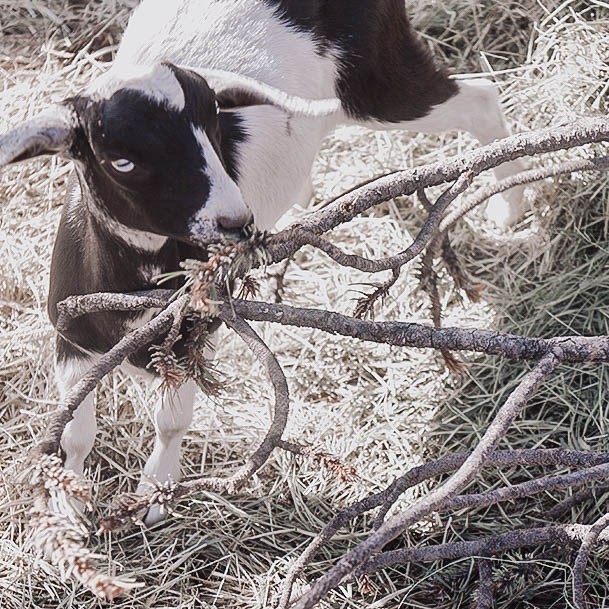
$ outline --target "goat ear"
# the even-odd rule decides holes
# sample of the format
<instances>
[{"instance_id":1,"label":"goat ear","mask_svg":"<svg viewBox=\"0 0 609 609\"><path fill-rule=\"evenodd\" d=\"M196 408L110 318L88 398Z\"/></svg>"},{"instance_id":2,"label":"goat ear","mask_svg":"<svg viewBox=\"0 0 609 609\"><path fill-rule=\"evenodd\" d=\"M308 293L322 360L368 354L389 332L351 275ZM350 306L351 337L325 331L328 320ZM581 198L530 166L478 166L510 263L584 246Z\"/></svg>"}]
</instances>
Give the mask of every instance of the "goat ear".
<instances>
[{"instance_id":1,"label":"goat ear","mask_svg":"<svg viewBox=\"0 0 609 609\"><path fill-rule=\"evenodd\" d=\"M74 121L72 113L66 106L56 105L36 117L25 122L0 136L0 167L44 154L67 153L71 143L74 129Z\"/></svg>"},{"instance_id":2,"label":"goat ear","mask_svg":"<svg viewBox=\"0 0 609 609\"><path fill-rule=\"evenodd\" d=\"M246 106L269 104L277 107L292 115L312 117L321 117L334 115L340 113L342 108L340 100L336 98L324 99L308 99L292 95L249 77L223 70L180 66L184 69L190 70L205 78L209 85L215 92L221 109L228 109Z\"/></svg>"},{"instance_id":3,"label":"goat ear","mask_svg":"<svg viewBox=\"0 0 609 609\"><path fill-rule=\"evenodd\" d=\"M257 95L243 89L233 87L223 89L219 88L215 89L216 99L220 111L226 111L237 110L240 108L268 104L267 100Z\"/></svg>"}]
</instances>

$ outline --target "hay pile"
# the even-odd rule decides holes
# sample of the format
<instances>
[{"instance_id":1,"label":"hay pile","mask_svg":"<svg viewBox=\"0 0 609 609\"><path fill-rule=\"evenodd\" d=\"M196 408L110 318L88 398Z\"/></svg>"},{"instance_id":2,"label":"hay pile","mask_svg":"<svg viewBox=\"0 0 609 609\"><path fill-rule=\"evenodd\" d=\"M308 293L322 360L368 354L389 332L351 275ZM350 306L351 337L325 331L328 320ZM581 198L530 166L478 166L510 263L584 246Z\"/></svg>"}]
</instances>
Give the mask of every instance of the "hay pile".
<instances>
[{"instance_id":1,"label":"hay pile","mask_svg":"<svg viewBox=\"0 0 609 609\"><path fill-rule=\"evenodd\" d=\"M111 570L126 570L148 585L129 598L115 602L118 609L141 607L266 607L292 558L338 509L384 486L409 467L431 457L471 446L523 368L488 358L475 358L461 382L449 377L437 354L361 344L309 330L266 327L260 329L286 371L294 400L289 435L338 456L358 469L359 481L346 484L313 463L279 454L265 467L247 493L228 499L207 494L179 509L174 517L154 531L137 530L120 537L91 539L91 547L111 558ZM64 162L45 158L5 170L0 177L0 471L0 607L94 607L99 603L71 580L61 582L54 569L27 549L27 500L20 475L28 449L44 430L56 396L52 379L52 332L45 313L50 252L69 169ZM445 325L491 327L532 335L609 333L605 305L609 298L606 204L608 180L595 174L557 180L531 189L532 211L513 234L500 235L475 214L458 228L454 242L468 272L484 285L483 302L472 306L444 282ZM457 72L494 71L514 130L536 128L607 110L609 8L604 1L527 0L478 3L467 0L440 0L430 3L408 2L414 23ZM63 1L0 0L0 130L74 92L108 61L134 0ZM202 398L184 450L184 475L218 475L232 471L266 426L270 391L261 372L237 337L224 340L217 363L226 381L225 393L214 404ZM564 368L525 412L506 444L512 447L555 446L607 451L606 370L596 367ZM116 373L98 390L99 438L88 464L96 490L94 519L100 516L115 493L132 490L152 442L151 411L155 394ZM375 174L449 157L475 145L467 135L426 136L343 128L329 138L315 166L314 185L322 201ZM396 569L371 579L365 592L356 584L346 584L332 594L324 607L440 607L448 609L472 605L478 580L470 559L447 567L437 564ZM564 607L570 570L542 551L510 554L494 561L499 607ZM351 312L362 273L336 268L323 255L304 250L288 271L285 302ZM381 256L408 242L423 217L407 200L397 200L335 232L337 242L353 252ZM543 497L523 503L519 515L508 518L496 507L474 519L439 517L420 526L409 535L409 543L432 543L502 531L534 521L552 502ZM398 284L378 317L428 322L428 302L418 288L414 263ZM311 578L326 571L328 563L365 535L370 522L363 520L336 540L306 573ZM609 587L600 558L589 576L600 607ZM581 522L590 522L600 515L606 497L576 507ZM488 476L481 486L489 488L498 481ZM523 481L536 473L521 472Z\"/></svg>"}]
</instances>

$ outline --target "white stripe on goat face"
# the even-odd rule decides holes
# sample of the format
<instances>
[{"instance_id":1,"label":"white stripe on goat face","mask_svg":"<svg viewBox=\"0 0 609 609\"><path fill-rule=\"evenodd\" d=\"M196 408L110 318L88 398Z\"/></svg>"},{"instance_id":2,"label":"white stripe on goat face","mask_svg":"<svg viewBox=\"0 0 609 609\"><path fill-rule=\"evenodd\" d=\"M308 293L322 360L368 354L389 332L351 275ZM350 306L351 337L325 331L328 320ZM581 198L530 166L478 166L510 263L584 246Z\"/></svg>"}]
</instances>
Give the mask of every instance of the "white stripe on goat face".
<instances>
[{"instance_id":1,"label":"white stripe on goat face","mask_svg":"<svg viewBox=\"0 0 609 609\"><path fill-rule=\"evenodd\" d=\"M246 225L251 219L252 215L250 210L245 203L240 190L237 185L228 174L204 130L194 124L192 130L195 138L199 144L207 168L203 170L209 181L210 187L208 199L194 217L190 225L191 235L201 242L205 243L217 240L223 236L224 231L235 231Z\"/></svg>"},{"instance_id":2,"label":"white stripe on goat face","mask_svg":"<svg viewBox=\"0 0 609 609\"><path fill-rule=\"evenodd\" d=\"M117 68L113 67L107 72L99 77L84 91L96 99L110 99L114 93L120 89L132 89L140 92L150 99L161 105L166 104L175 110L182 111L185 106L185 97L183 89L172 70L166 64L157 64L153 65L123 65Z\"/></svg>"}]
</instances>

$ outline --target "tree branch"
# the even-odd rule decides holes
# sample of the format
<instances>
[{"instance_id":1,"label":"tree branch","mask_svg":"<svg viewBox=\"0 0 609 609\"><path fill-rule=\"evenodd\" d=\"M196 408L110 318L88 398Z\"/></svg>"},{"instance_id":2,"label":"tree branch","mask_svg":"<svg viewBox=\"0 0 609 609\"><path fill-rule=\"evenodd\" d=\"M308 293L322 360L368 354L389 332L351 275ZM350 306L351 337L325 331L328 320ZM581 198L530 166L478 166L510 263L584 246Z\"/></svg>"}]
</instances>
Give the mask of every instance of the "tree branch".
<instances>
[{"instance_id":1,"label":"tree branch","mask_svg":"<svg viewBox=\"0 0 609 609\"><path fill-rule=\"evenodd\" d=\"M378 322L357 319L338 313L316 309L291 307L287 305L251 301L233 300L229 303L219 304L219 310L225 312L233 310L241 317L254 321L265 321L298 327L314 328L330 333L393 346L470 351L505 357L516 360L537 360L556 348L560 348L564 362L609 362L609 337L557 337L548 339L523 337L515 335L475 329L447 328L437 329L419 324L404 322Z\"/></svg>"},{"instance_id":2,"label":"tree branch","mask_svg":"<svg viewBox=\"0 0 609 609\"><path fill-rule=\"evenodd\" d=\"M439 226L439 233L448 232L458 220L493 196L509 190L515 186L526 185L552 177L578 172L605 170L609 168L609 156L599 156L584 160L569 161L553 167L541 167L521 172L478 190L471 200L466 203L462 208L454 211L443 219Z\"/></svg>"},{"instance_id":3,"label":"tree branch","mask_svg":"<svg viewBox=\"0 0 609 609\"><path fill-rule=\"evenodd\" d=\"M310 214L303 220L270 237L266 245L269 261L278 262L294 254L303 245L292 240L295 228L319 234L327 232L339 225L350 221L358 215L374 206L396 197L412 195L419 190L457 180L463 174L467 172L471 178L500 164L526 156L546 153L609 140L609 121L605 118L582 118L568 125L515 135L485 146L449 161L442 161L418 168L397 172L384 176L350 192L317 211Z\"/></svg>"},{"instance_id":4,"label":"tree branch","mask_svg":"<svg viewBox=\"0 0 609 609\"><path fill-rule=\"evenodd\" d=\"M447 456L411 469L382 491L371 495L339 512L310 543L307 547L293 563L287 573L283 583L278 609L287 609L293 584L296 578L309 563L321 547L327 544L341 528L360 515L380 506L373 529L377 529L383 524L386 514L405 491L425 481L451 472L462 466L472 452L447 455ZM566 466L578 468L592 468L605 464L609 468L609 453L596 454L558 449L523 449L521 450L495 451L483 464L484 468L496 467L503 470L516 466L541 467L552 467Z\"/></svg>"},{"instance_id":5,"label":"tree branch","mask_svg":"<svg viewBox=\"0 0 609 609\"><path fill-rule=\"evenodd\" d=\"M577 609L586 609L586 605L584 591L584 576L585 570L591 551L601 535L609 526L609 514L606 514L597 520L589 529L583 540L574 565L573 572L574 603Z\"/></svg>"},{"instance_id":6,"label":"tree branch","mask_svg":"<svg viewBox=\"0 0 609 609\"><path fill-rule=\"evenodd\" d=\"M440 509L471 481L492 453L510 425L539 387L560 363L560 351L547 353L522 380L499 411L479 443L456 473L440 487L435 489L402 514L395 516L387 521L342 558L323 576L318 579L311 588L295 605L295 609L310 609L329 591L361 565L369 560L371 555L409 527L430 513Z\"/></svg>"}]
</instances>

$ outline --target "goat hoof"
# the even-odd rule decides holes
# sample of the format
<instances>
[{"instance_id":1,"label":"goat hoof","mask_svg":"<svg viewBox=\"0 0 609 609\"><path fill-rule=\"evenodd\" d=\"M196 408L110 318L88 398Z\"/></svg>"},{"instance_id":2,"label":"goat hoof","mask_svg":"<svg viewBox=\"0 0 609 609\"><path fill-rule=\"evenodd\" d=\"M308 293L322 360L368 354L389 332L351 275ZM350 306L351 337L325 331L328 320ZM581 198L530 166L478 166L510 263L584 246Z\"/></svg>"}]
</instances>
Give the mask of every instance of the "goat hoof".
<instances>
[{"instance_id":1,"label":"goat hoof","mask_svg":"<svg viewBox=\"0 0 609 609\"><path fill-rule=\"evenodd\" d=\"M139 516L146 527L150 528L166 519L167 515L167 511L164 507L157 503L155 503L141 513ZM145 476L140 482L135 492L140 495L144 495L157 488L158 484L153 484L148 476Z\"/></svg>"},{"instance_id":2,"label":"goat hoof","mask_svg":"<svg viewBox=\"0 0 609 609\"><path fill-rule=\"evenodd\" d=\"M167 516L167 511L162 509L160 505L157 504L150 506L143 516L142 519L146 527L150 528L159 523L165 520Z\"/></svg>"},{"instance_id":3,"label":"goat hoof","mask_svg":"<svg viewBox=\"0 0 609 609\"><path fill-rule=\"evenodd\" d=\"M496 195L490 198L486 206L485 215L488 221L503 230L507 229L522 219L526 210L526 204L524 198L524 191L523 187L515 187L504 193Z\"/></svg>"}]
</instances>

